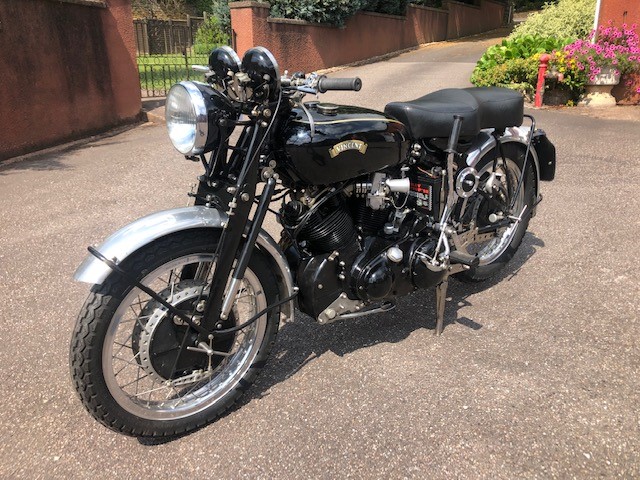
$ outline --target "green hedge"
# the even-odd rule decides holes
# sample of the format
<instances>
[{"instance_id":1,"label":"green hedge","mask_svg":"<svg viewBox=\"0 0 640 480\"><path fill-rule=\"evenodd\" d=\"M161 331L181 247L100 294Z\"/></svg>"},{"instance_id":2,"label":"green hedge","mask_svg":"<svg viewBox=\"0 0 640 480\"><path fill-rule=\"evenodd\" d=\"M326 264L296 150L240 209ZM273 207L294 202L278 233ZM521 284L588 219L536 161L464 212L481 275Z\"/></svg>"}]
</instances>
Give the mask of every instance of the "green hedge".
<instances>
[{"instance_id":1,"label":"green hedge","mask_svg":"<svg viewBox=\"0 0 640 480\"><path fill-rule=\"evenodd\" d=\"M407 6L410 3L427 6L436 7L442 7L442 0L270 0L271 7L270 15L277 18L299 19L315 23L325 23L341 27L349 17L355 14L358 10L362 10L394 15L405 15ZM212 0L211 13L218 18L220 26L226 33L230 35L230 18L228 0ZM474 2L472 0L468 0L468 4Z\"/></svg>"},{"instance_id":2,"label":"green hedge","mask_svg":"<svg viewBox=\"0 0 640 480\"><path fill-rule=\"evenodd\" d=\"M559 0L557 4L551 3L545 4L542 11L530 14L526 21L517 26L508 38L512 39L527 35L543 37L570 38L574 40L578 38L586 38L592 29L594 22L596 0Z\"/></svg>"}]
</instances>

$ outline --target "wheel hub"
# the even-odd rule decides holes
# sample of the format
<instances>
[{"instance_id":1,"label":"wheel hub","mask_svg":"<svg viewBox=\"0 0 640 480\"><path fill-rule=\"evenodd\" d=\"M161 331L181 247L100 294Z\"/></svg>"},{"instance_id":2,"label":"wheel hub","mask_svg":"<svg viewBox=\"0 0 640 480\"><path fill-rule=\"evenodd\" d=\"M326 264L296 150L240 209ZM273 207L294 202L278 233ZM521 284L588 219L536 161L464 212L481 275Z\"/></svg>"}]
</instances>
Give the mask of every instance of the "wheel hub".
<instances>
[{"instance_id":1,"label":"wheel hub","mask_svg":"<svg viewBox=\"0 0 640 480\"><path fill-rule=\"evenodd\" d=\"M220 364L224 357L216 356L210 359L208 354L180 348L185 340L185 347L196 345L198 334L180 319L172 315L165 306L151 299L142 311L134 327L132 337L132 345L137 361L151 379L160 382L170 381L174 382L189 378L200 380L211 375L214 369ZM158 293L162 298L173 306L190 314L198 313L207 297L209 289L203 290L203 284L193 280L184 280ZM229 353L234 341L234 334L227 337L216 338L212 346L215 351ZM223 329L235 325L235 319L231 314L229 319L223 323ZM200 318L196 315L193 322L199 322Z\"/></svg>"}]
</instances>

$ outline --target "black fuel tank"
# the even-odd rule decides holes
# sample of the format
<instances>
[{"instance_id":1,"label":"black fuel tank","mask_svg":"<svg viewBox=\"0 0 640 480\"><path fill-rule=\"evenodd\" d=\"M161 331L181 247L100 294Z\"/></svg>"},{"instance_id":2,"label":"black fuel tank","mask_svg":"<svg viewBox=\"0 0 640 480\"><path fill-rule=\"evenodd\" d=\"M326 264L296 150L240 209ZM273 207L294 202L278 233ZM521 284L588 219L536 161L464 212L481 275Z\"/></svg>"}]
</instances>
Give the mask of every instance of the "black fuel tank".
<instances>
[{"instance_id":1,"label":"black fuel tank","mask_svg":"<svg viewBox=\"0 0 640 480\"><path fill-rule=\"evenodd\" d=\"M314 134L308 114L301 108L294 108L290 119L284 127L283 133L286 168L295 179L307 184L326 185L342 181L398 164L406 158L409 142L405 127L402 123L380 112L358 107L316 103L312 102L305 104L313 120Z\"/></svg>"}]
</instances>

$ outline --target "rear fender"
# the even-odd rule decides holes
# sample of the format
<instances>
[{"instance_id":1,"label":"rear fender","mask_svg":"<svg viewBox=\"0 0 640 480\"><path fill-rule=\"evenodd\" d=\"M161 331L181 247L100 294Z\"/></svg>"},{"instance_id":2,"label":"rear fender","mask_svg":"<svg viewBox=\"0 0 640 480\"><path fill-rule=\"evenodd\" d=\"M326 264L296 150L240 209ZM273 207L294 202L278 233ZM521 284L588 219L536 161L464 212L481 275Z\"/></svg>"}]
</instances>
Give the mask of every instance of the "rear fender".
<instances>
[{"instance_id":1,"label":"rear fender","mask_svg":"<svg viewBox=\"0 0 640 480\"><path fill-rule=\"evenodd\" d=\"M107 238L97 249L101 254L117 263L121 262L138 249L164 236L183 230L199 228L222 229L229 219L225 212L203 206L193 206L154 213L130 223ZM294 294L294 285L291 271L284 255L275 240L265 231L261 230L256 241L256 247L264 253L277 277L279 282L280 298L285 298ZM75 272L74 279L81 282L92 284L101 284L112 271L108 265L89 254ZM284 305L282 311L288 320L293 320L294 306L292 301Z\"/></svg>"}]
</instances>

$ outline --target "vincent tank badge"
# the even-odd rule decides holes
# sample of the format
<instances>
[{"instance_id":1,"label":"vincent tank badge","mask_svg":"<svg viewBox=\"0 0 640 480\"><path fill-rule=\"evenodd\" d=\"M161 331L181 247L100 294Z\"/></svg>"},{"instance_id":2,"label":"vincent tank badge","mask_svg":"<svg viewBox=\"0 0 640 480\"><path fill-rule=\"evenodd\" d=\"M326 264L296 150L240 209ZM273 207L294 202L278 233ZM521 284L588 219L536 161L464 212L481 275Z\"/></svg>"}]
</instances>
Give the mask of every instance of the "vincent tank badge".
<instances>
[{"instance_id":1,"label":"vincent tank badge","mask_svg":"<svg viewBox=\"0 0 640 480\"><path fill-rule=\"evenodd\" d=\"M331 158L335 158L337 156L341 153L348 150L358 150L361 154L365 154L367 150L368 144L362 141L358 140L347 140L339 143L333 146L329 151Z\"/></svg>"}]
</instances>

